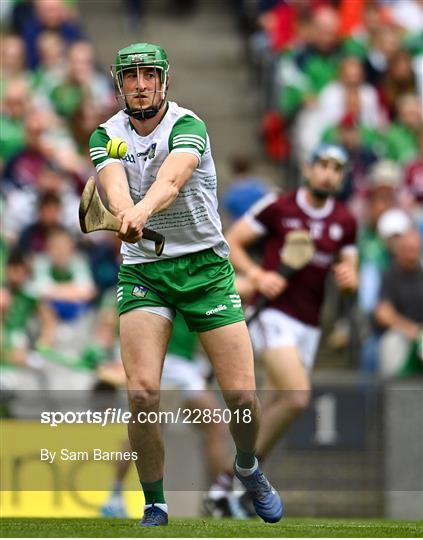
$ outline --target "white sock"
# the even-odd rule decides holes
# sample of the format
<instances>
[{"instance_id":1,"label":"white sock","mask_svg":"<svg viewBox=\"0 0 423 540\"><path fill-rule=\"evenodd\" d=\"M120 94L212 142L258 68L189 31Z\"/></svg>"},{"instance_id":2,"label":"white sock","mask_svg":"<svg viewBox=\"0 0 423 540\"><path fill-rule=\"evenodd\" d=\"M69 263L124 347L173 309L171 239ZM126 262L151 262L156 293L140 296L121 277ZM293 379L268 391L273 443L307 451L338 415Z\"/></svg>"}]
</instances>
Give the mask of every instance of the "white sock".
<instances>
[{"instance_id":1,"label":"white sock","mask_svg":"<svg viewBox=\"0 0 423 540\"><path fill-rule=\"evenodd\" d=\"M167 504L163 503L154 503L155 508L156 507L167 513L168 513L168 508ZM152 507L153 506L152 504L148 504L143 508L147 509Z\"/></svg>"},{"instance_id":2,"label":"white sock","mask_svg":"<svg viewBox=\"0 0 423 540\"><path fill-rule=\"evenodd\" d=\"M251 468L245 468L239 467L237 463L236 464L236 469L238 473L242 476L248 476L252 474L257 470L258 466L258 461L256 457L255 459L255 463L253 467Z\"/></svg>"}]
</instances>

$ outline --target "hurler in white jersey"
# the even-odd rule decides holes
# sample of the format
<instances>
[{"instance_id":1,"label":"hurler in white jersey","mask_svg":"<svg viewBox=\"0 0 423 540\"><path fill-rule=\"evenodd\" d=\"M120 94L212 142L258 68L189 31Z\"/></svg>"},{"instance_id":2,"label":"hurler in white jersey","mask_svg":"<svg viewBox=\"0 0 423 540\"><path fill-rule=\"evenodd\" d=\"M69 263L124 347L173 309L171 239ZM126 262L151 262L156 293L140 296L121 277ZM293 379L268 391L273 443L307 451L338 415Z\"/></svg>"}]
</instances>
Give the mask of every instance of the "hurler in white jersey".
<instances>
[{"instance_id":1,"label":"hurler in white jersey","mask_svg":"<svg viewBox=\"0 0 423 540\"><path fill-rule=\"evenodd\" d=\"M142 413L159 410L159 391L164 359L175 313L180 312L191 331L198 332L201 342L211 361L231 416L230 428L236 447L234 473L250 493L257 513L264 521L275 522L281 520L283 509L280 498L259 469L255 453L258 424L253 355L239 295L235 289L233 269L228 259L229 251L221 230L220 218L217 212L216 173L205 124L192 112L166 100L169 81L169 64L166 52L158 45L137 43L120 50L112 70L121 111L96 129L90 138L90 154L107 197L110 209L122 222L118 235L123 242L123 263L120 268L117 296L120 319L121 353L127 379L130 408L135 420ZM133 451L137 452L136 465L145 496L143 526L167 525L168 511L163 490L164 449L160 426L156 423L139 423L135 421L128 424L129 437ZM141 237L145 226L163 234L166 238L165 251L159 260L149 242ZM112 159L107 152L107 142L116 136L127 142L127 154L121 159Z\"/></svg>"}]
</instances>

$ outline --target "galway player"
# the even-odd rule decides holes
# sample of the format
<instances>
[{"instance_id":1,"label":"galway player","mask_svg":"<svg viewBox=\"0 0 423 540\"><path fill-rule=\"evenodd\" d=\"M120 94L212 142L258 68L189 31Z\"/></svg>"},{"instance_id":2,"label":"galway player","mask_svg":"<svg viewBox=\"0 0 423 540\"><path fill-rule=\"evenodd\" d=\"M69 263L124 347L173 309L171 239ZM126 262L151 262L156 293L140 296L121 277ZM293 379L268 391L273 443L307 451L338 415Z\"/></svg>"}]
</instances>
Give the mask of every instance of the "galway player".
<instances>
[{"instance_id":1,"label":"galway player","mask_svg":"<svg viewBox=\"0 0 423 540\"><path fill-rule=\"evenodd\" d=\"M252 348L239 297L234 284L234 271L228 259L229 249L221 230L221 222L217 212L216 173L205 124L193 112L165 99L169 82L169 64L166 52L160 46L139 42L120 50L112 68L119 101L123 109L100 126L90 138L90 154L107 197L111 211L123 221L118 235L123 241L123 263L120 269L117 293L120 318L120 334L122 358L127 376L130 406L133 414L158 410L161 372L175 312L181 313L191 331L196 331L211 362L229 409L241 415L243 421L238 423L234 414L230 427L236 447L235 473L252 496L257 513L266 521L274 522L281 519L283 510L280 498L259 469L255 451L258 423ZM132 447L141 457L136 463L146 501L142 526L167 525L168 512L163 489L164 449L160 425L129 423L129 436ZM142 229L146 226L166 235L166 248L159 260L151 244L142 240ZM107 142L114 136L127 141L127 155L121 160L109 157L106 150Z\"/></svg>"},{"instance_id":2,"label":"galway player","mask_svg":"<svg viewBox=\"0 0 423 540\"><path fill-rule=\"evenodd\" d=\"M321 145L313 153L304 168L305 185L290 194L270 194L259 201L225 234L231 249L231 259L235 269L246 275L255 286L256 291L269 299L270 303L250 325L250 332L255 350L261 356L266 375L266 399L262 404L262 418L257 447L257 455L263 460L288 426L308 404L310 397L310 375L320 337L319 316L324 297L324 287L327 274L333 269L338 288L348 291L356 290L358 284L356 238L356 224L353 217L344 205L335 199L336 192L340 187L346 162L346 155L342 148L334 145ZM298 229L304 229L310 231L316 250L311 262L288 279L279 274L280 253L287 232ZM263 257L262 266L256 265L245 249L260 238L263 246Z\"/></svg>"}]
</instances>

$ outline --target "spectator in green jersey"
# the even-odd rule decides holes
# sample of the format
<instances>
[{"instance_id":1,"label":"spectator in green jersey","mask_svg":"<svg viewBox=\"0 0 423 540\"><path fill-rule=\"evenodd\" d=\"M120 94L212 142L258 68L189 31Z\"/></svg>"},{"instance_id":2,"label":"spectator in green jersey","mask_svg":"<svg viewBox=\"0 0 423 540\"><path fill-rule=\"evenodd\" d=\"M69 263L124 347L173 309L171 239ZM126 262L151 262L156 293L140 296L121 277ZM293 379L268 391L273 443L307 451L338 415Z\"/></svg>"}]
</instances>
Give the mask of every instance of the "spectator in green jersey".
<instances>
[{"instance_id":1,"label":"spectator in green jersey","mask_svg":"<svg viewBox=\"0 0 423 540\"><path fill-rule=\"evenodd\" d=\"M423 128L422 106L416 94L407 94L399 97L396 104L397 116L396 121L392 123L385 135L387 157L402 164L409 162L417 157L419 149L419 139L420 133Z\"/></svg>"},{"instance_id":2,"label":"spectator in green jersey","mask_svg":"<svg viewBox=\"0 0 423 540\"><path fill-rule=\"evenodd\" d=\"M343 53L339 37L339 17L336 11L328 7L317 9L313 17L310 35L310 42L295 49L290 53L282 57L279 68L282 81L282 86L279 97L279 110L284 118L293 117L301 107L313 103L323 88L336 77Z\"/></svg>"}]
</instances>

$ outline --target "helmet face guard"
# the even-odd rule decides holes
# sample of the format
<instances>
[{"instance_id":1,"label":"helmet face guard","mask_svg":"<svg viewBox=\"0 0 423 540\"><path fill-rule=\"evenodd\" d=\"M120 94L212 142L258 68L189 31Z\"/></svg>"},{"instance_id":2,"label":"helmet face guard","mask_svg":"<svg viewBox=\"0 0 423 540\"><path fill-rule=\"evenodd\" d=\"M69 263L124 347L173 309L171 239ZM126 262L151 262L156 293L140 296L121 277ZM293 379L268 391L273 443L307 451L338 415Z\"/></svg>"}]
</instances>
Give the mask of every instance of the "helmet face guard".
<instances>
[{"instance_id":1,"label":"helmet face guard","mask_svg":"<svg viewBox=\"0 0 423 540\"><path fill-rule=\"evenodd\" d=\"M156 45L144 43L131 45L121 50L117 53L116 64L111 66L111 74L115 84L116 97L119 104L126 114L138 120L142 120L154 117L159 111L165 102L168 83L168 76L169 64L166 52L160 47ZM132 70L136 70L137 80L139 80L141 70L147 68L153 69L155 73L160 72L160 77L156 77L156 81L160 79L160 87L150 91L125 93L124 88L124 75L126 71ZM156 105L151 105L145 108L130 108L127 101L127 96L136 96L141 97L141 94L149 94L153 93L152 103L154 103L156 94L161 94L162 100Z\"/></svg>"}]
</instances>

